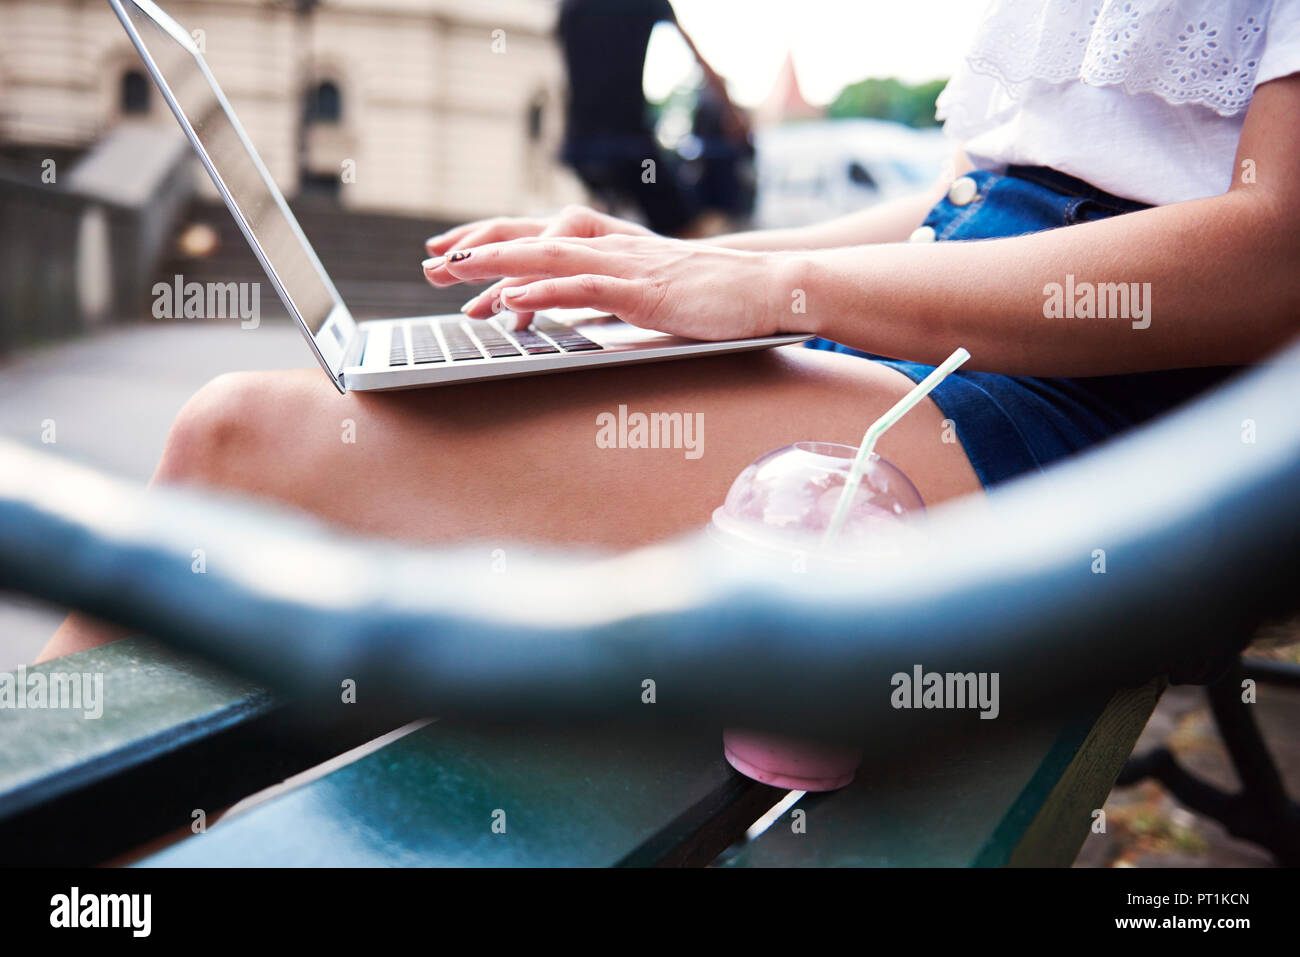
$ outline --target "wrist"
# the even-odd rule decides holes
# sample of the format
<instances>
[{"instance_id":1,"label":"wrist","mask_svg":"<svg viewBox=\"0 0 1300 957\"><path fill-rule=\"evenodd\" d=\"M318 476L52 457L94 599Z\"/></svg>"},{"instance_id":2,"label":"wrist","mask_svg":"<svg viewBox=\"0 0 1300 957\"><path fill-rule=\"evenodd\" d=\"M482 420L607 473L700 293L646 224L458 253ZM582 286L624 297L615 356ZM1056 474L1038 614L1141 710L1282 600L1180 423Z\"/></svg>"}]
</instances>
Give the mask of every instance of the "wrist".
<instances>
[{"instance_id":1,"label":"wrist","mask_svg":"<svg viewBox=\"0 0 1300 957\"><path fill-rule=\"evenodd\" d=\"M818 279L819 266L816 253L805 251L786 251L770 254L767 269L769 278L767 300L772 304L773 332L822 334L818 317L820 310L816 308L817 294L825 287Z\"/></svg>"}]
</instances>

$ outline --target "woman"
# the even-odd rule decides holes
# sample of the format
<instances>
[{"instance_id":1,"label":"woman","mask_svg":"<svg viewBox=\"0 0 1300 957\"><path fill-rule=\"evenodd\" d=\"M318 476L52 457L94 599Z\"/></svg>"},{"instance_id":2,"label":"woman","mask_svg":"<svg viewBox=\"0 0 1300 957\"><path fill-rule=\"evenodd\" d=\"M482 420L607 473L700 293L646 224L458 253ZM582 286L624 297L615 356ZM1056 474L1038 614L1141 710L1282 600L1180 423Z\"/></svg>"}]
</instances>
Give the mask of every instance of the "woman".
<instances>
[{"instance_id":1,"label":"woman","mask_svg":"<svg viewBox=\"0 0 1300 957\"><path fill-rule=\"evenodd\" d=\"M565 138L561 156L593 194L610 204L624 204L637 209L652 228L665 235L696 235L697 199L683 184L672 160L657 144L642 81L648 44L656 23L671 23L695 59L721 121L736 135L744 134L743 117L727 96L724 81L710 66L677 21L670 0L562 0L556 27L568 80ZM646 182L645 161L653 161L660 173Z\"/></svg>"},{"instance_id":2,"label":"woman","mask_svg":"<svg viewBox=\"0 0 1300 957\"><path fill-rule=\"evenodd\" d=\"M429 240L424 272L433 285L499 280L464 308L480 320L505 307L525 317L541 307L589 307L613 312L638 325L705 339L808 331L818 347L340 399L316 371L223 375L194 396L174 426L155 480L217 486L293 504L364 533L430 543L477 538L496 546L521 539L624 549L701 527L741 468L764 451L804 438L855 443L866 425L959 344L974 358L883 439L879 450L910 475L929 504L969 494L1088 447L1175 405L1277 348L1300 327L1300 124L1300 0L1255 3L1134 0L1083 5L1007 0L992 4L965 62L939 100L947 131L961 144L953 169L931 194L867 210L820 226L737 235L707 243L672 240L588 210L567 210L554 220L501 219L470 224ZM623 405L636 410L702 413L708 443L695 460L673 450L609 450L596 446L597 416ZM46 657L107 640L107 632L73 618L51 642ZM355 421L355 444L340 441L344 419Z\"/></svg>"}]
</instances>

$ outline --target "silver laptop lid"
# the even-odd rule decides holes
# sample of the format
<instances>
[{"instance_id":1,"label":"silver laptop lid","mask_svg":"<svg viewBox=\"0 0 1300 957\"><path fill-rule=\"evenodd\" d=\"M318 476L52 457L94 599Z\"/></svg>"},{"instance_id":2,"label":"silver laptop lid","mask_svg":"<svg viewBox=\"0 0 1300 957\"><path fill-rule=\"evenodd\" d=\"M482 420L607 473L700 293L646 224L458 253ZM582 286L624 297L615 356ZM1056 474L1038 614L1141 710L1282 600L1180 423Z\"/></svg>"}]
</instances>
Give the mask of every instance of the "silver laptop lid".
<instances>
[{"instance_id":1,"label":"silver laptop lid","mask_svg":"<svg viewBox=\"0 0 1300 957\"><path fill-rule=\"evenodd\" d=\"M356 325L235 115L190 35L151 0L109 0L147 67L291 315L297 319L320 362L341 392L344 353Z\"/></svg>"}]
</instances>

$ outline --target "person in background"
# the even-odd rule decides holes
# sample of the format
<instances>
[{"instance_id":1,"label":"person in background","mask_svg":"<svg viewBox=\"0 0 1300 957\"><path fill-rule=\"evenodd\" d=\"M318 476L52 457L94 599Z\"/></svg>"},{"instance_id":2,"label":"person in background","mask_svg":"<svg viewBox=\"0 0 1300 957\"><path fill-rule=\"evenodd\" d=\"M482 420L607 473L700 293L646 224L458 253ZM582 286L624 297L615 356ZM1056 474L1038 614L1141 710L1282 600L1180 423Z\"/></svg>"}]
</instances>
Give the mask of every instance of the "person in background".
<instances>
[{"instance_id":1,"label":"person in background","mask_svg":"<svg viewBox=\"0 0 1300 957\"><path fill-rule=\"evenodd\" d=\"M570 83L562 158L601 202L611 208L629 206L638 211L648 226L660 235L681 236L693 234L693 224L701 210L698 198L683 183L676 158L664 150L655 139L650 108L642 89L647 46L654 26L662 21L674 24L702 69L711 100L718 103L729 133L747 135L747 120L728 98L723 80L709 65L677 22L670 0L563 0L557 27Z\"/></svg>"},{"instance_id":2,"label":"person in background","mask_svg":"<svg viewBox=\"0 0 1300 957\"><path fill-rule=\"evenodd\" d=\"M749 126L735 121L736 108L712 85L705 85L697 99L691 132L699 145L699 157L687 165L688 178L701 205L708 212L715 213L735 228L748 224L752 216L756 197L755 151Z\"/></svg>"}]
</instances>

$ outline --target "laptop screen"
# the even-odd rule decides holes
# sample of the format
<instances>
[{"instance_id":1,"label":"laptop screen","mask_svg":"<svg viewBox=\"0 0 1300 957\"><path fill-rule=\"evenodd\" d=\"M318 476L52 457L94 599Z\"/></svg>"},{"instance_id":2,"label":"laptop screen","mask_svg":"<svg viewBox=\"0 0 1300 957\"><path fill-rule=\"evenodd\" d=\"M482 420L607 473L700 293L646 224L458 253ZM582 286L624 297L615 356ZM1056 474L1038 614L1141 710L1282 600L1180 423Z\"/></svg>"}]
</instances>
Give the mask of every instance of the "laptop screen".
<instances>
[{"instance_id":1,"label":"laptop screen","mask_svg":"<svg viewBox=\"0 0 1300 957\"><path fill-rule=\"evenodd\" d=\"M341 301L271 178L230 111L229 106L191 38L150 0L124 0L119 8L128 17L155 68L206 153L216 180L259 247L266 267L279 283L288 308L299 316L314 339ZM332 337L341 341L352 330L331 328ZM323 350L325 356L338 355L338 342Z\"/></svg>"}]
</instances>

